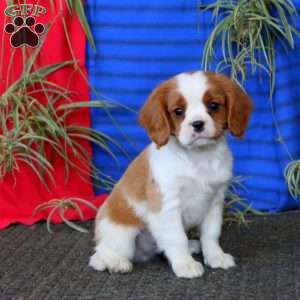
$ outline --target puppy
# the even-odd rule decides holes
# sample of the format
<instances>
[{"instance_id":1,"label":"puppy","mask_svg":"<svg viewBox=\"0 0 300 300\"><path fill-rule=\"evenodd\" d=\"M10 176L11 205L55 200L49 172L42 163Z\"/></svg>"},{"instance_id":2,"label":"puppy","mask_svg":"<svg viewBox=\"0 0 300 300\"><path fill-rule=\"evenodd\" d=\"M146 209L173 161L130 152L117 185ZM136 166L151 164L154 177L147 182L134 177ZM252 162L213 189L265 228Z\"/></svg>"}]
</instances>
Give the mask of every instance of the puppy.
<instances>
[{"instance_id":1,"label":"puppy","mask_svg":"<svg viewBox=\"0 0 300 300\"><path fill-rule=\"evenodd\" d=\"M250 100L243 90L235 83L221 74L197 71L197 72L182 73L164 82L153 91L141 110L139 119L141 124L147 131L152 143L132 162L123 176L115 186L107 201L98 211L95 227L95 252L90 259L90 266L99 271L107 269L112 272L127 272L132 270L132 261L143 261L157 253L163 252L177 277L192 278L201 276L204 271L202 264L192 257L191 252L198 252L201 246L205 264L213 268L229 268L235 265L233 257L223 251L219 244L222 222L224 196L232 176L232 158L223 133L228 129L235 137L242 137L246 128L252 107ZM196 225L199 229L201 236L200 241L189 241L185 232Z\"/></svg>"}]
</instances>

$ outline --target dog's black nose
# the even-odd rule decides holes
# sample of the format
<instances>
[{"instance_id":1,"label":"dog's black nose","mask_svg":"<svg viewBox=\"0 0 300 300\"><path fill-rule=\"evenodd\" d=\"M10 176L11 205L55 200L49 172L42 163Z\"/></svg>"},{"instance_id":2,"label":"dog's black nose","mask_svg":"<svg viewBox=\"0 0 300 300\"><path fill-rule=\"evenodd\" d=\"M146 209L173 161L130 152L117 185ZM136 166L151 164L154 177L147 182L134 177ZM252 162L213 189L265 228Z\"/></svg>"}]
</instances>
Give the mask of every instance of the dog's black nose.
<instances>
[{"instance_id":1,"label":"dog's black nose","mask_svg":"<svg viewBox=\"0 0 300 300\"><path fill-rule=\"evenodd\" d=\"M203 131L204 127L204 123L205 125L204 121L198 120L196 122L195 120L192 124L192 125L194 129L194 131L199 132Z\"/></svg>"}]
</instances>

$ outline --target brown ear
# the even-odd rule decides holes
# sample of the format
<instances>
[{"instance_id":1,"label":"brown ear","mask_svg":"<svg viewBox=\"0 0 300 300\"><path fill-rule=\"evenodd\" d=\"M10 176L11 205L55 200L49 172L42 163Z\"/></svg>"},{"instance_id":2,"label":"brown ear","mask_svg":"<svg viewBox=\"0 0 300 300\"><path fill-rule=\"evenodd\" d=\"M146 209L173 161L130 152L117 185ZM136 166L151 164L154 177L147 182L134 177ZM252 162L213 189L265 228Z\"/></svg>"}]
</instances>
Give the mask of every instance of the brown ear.
<instances>
[{"instance_id":1,"label":"brown ear","mask_svg":"<svg viewBox=\"0 0 300 300\"><path fill-rule=\"evenodd\" d=\"M213 77L224 91L226 96L227 116L227 120L228 128L232 134L237 137L242 137L247 127L251 111L252 111L252 102L248 96L237 83L223 75L219 74L210 73L208 77Z\"/></svg>"},{"instance_id":2,"label":"brown ear","mask_svg":"<svg viewBox=\"0 0 300 300\"><path fill-rule=\"evenodd\" d=\"M155 88L142 108L139 115L139 121L142 126L147 130L148 134L151 139L157 146L159 148L167 143L169 139L171 132L170 123L169 123L166 99L170 90L171 86L170 80Z\"/></svg>"}]
</instances>

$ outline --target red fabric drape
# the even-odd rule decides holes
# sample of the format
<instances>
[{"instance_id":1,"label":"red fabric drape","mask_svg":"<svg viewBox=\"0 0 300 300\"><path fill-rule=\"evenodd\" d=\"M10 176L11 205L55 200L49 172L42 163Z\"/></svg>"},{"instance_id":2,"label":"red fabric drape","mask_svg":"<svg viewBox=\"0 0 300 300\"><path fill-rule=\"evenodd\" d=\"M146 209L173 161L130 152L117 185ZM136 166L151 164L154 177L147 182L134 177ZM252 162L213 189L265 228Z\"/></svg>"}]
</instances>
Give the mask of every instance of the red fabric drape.
<instances>
[{"instance_id":1,"label":"red fabric drape","mask_svg":"<svg viewBox=\"0 0 300 300\"><path fill-rule=\"evenodd\" d=\"M0 184L0 228L4 228L13 223L19 222L28 225L47 218L49 210L42 211L35 215L32 214L36 206L55 198L76 197L87 199L97 206L102 204L106 196L95 197L93 192L92 185L88 180L83 180L73 169L66 184L65 179L64 166L58 156L51 159L55 168L54 176L57 184L50 186L50 192L43 186L34 172L24 164L19 164L20 168L14 179L11 175L6 175ZM46 13L35 17L37 22L50 26L37 61L38 67L73 59L66 38L61 16L65 17L67 28L74 53L82 71L86 76L85 61L85 51L86 39L77 16L71 16L65 5L62 10L60 4L67 1L54 0L50 1L26 1L30 4L39 3L47 9ZM10 44L10 35L4 31L5 24L12 22L12 18L6 16L3 12L7 6L5 1L0 1L0 8L1 17L0 22L1 41L0 58L0 93L2 94L10 83L17 79L23 69L21 48L13 48ZM72 101L79 101L88 100L89 96L87 84L80 73L70 66L56 72L50 76L50 80L75 92ZM82 109L71 117L70 122L89 127L90 123L89 109ZM80 204L85 220L95 217L95 212L85 205ZM65 215L70 220L80 219L76 211L69 209ZM53 223L62 222L57 212L52 218ZM86 142L83 146L91 152L90 146Z\"/></svg>"}]
</instances>

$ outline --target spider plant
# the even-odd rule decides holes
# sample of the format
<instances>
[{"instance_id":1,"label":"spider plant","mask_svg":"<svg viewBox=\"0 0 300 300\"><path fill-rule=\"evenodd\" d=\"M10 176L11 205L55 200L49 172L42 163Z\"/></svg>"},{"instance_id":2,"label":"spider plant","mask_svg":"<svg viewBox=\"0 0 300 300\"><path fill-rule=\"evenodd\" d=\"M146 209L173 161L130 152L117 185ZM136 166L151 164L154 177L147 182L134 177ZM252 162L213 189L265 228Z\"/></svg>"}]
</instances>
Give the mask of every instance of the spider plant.
<instances>
[{"instance_id":1,"label":"spider plant","mask_svg":"<svg viewBox=\"0 0 300 300\"><path fill-rule=\"evenodd\" d=\"M216 67L216 71L223 72L221 71L229 70L231 77L239 83L242 83L247 77L247 72L255 73L257 69L264 70L269 76L269 81L270 97L272 97L275 85L276 67L275 61L276 55L275 48L275 44L278 40L286 50L294 48L294 34L300 35L293 25L293 18L297 12L291 0L218 0L210 4L201 6L201 10L211 10L213 18L216 24L205 44L204 48L203 63L204 69L209 69L216 54L217 42L221 42L221 58Z\"/></svg>"},{"instance_id":2,"label":"spider plant","mask_svg":"<svg viewBox=\"0 0 300 300\"><path fill-rule=\"evenodd\" d=\"M248 218L251 216L255 215L259 215L262 216L266 214L255 209L236 193L230 192L228 192L227 197L227 201L225 202L224 213L224 224L225 226L229 226L233 224L237 224L239 226L244 225L248 225L252 221Z\"/></svg>"},{"instance_id":3,"label":"spider plant","mask_svg":"<svg viewBox=\"0 0 300 300\"><path fill-rule=\"evenodd\" d=\"M224 208L224 223L227 227L235 223L239 226L248 224L251 222L248 217L252 215L265 215L265 214L251 207L251 204L247 203L244 199L240 197L238 193L238 189L247 189L243 183L248 178L241 176L235 176L232 180L226 196L226 200Z\"/></svg>"},{"instance_id":4,"label":"spider plant","mask_svg":"<svg viewBox=\"0 0 300 300\"><path fill-rule=\"evenodd\" d=\"M47 29L39 46L32 52L26 52L26 48L22 47L23 61L23 71L19 78L9 86L0 97L0 179L4 178L7 173L14 173L19 170L19 162L25 163L30 166L47 188L48 186L45 175L53 182L53 166L49 158L49 149L63 160L65 167L67 181L70 167L74 168L88 180L90 175L105 188L109 189L114 182L94 166L90 159L90 154L79 141L83 140L96 144L109 153L115 158L107 143L112 143L118 146L111 138L103 133L75 124L71 124L68 120L78 108L95 107L107 110L115 105L104 100L78 102L72 103L70 96L74 96L74 92L47 79L48 75L66 67L74 67L78 71L76 59L37 68L35 63L47 34Z\"/></svg>"},{"instance_id":5,"label":"spider plant","mask_svg":"<svg viewBox=\"0 0 300 300\"><path fill-rule=\"evenodd\" d=\"M285 179L288 185L288 188L291 195L294 199L297 199L300 195L300 160L294 160L296 161L291 161L286 167L284 171L284 173Z\"/></svg>"},{"instance_id":6,"label":"spider plant","mask_svg":"<svg viewBox=\"0 0 300 300\"><path fill-rule=\"evenodd\" d=\"M74 92L49 80L48 76L63 68L68 67L80 73L87 82L87 78L80 68L74 54L64 15L62 13L57 15L61 17L68 46L73 60L47 66L37 67L35 63L48 32L52 25L52 21L46 25L46 29L39 46L33 52L25 47L21 48L23 60L23 72L17 80L9 85L10 74L7 74L7 89L0 97L0 180L5 180L6 176L12 176L16 179L15 174L21 170L21 164L27 164L35 173L46 188L51 190L51 183L55 182L54 176L53 155L60 158L65 168L65 179L67 182L70 168L74 169L85 179L89 181L91 177L103 188L110 189L114 182L93 165L90 156L90 152L85 145L92 143L96 144L109 153L115 158L109 147L109 143L118 144L105 134L77 124L70 123L70 117L80 109L84 109L88 107L96 107L108 111L117 104L102 100L72 102L75 96ZM51 232L50 224L53 214L57 211L65 224L78 231L85 232L84 228L68 220L64 213L68 209L75 209L82 220L84 218L78 202L91 208L97 210L89 200L73 197L72 198L54 199L40 205L34 210L34 214L44 209L50 209L47 219L47 229ZM85 16L81 0L65 0L69 11L73 16L76 12L84 31L91 45L95 49L93 38ZM13 67L14 48L8 70ZM63 11L62 1L59 1L59 11ZM55 1L50 1L53 9ZM16 1L7 1L8 4L12 4Z\"/></svg>"},{"instance_id":7,"label":"spider plant","mask_svg":"<svg viewBox=\"0 0 300 300\"><path fill-rule=\"evenodd\" d=\"M48 185L44 175L48 176L53 182L53 166L49 158L49 150L62 158L67 175L70 167L74 168L81 174L87 178L91 175L100 181L104 186L109 187L113 182L103 174L91 163L90 154L79 141L83 140L94 143L115 157L108 147L108 143L116 143L108 136L102 133L86 127L67 122L70 117L78 108L91 107L108 108L112 105L101 100L97 101L71 103L72 92L48 80L47 76L62 68L73 65L74 61L67 61L62 63L45 66L35 70L32 69L33 63L29 60L26 64L24 70L19 79L9 86L7 90L1 95L0 106L0 124L1 128L0 137L0 178L4 178L7 173L19 171L19 162L23 162L32 168L32 169L46 186ZM41 102L41 98L46 99L45 104ZM77 163L71 157L75 158Z\"/></svg>"},{"instance_id":8,"label":"spider plant","mask_svg":"<svg viewBox=\"0 0 300 300\"><path fill-rule=\"evenodd\" d=\"M19 78L9 85L9 74L7 74L7 88L0 98L0 180L5 180L6 176L12 176L16 179L15 174L21 170L21 164L26 164L32 169L46 188L51 189L51 183L55 182L54 175L53 156L60 158L64 165L65 175L65 180L68 181L69 171L74 168L83 178L89 181L91 177L103 188L110 189L114 182L93 165L87 145L93 142L116 159L109 147L111 143L119 146L113 139L101 132L70 122L73 114L79 113L78 109L83 110L90 107L102 109L110 114L110 109L119 104L102 100L72 102L75 96L74 92L49 80L49 76L59 70L67 67L72 68L81 75L84 80L88 82L87 78L80 68L74 54L64 15L58 14L62 19L66 38L72 59L64 62L40 67L36 67L36 60L53 22L48 24L38 47L32 51L25 47L21 48L23 60L23 70ZM59 211L61 218L68 226L80 231L85 230L65 218L65 211L71 208L76 210L81 218L83 217L78 202L96 209L92 203L83 199L72 197L73 198L54 199L40 205L36 208L35 213L41 210L51 208L47 220L47 225L49 232L51 219L55 211ZM69 11L72 15L77 14L89 41L94 48L93 38L85 16L81 0L67 0L66 3ZM9 66L13 67L14 48ZM61 12L63 11L63 3L61 0L58 4ZM54 0L49 3L54 7ZM6 1L11 4L15 1Z\"/></svg>"},{"instance_id":9,"label":"spider plant","mask_svg":"<svg viewBox=\"0 0 300 300\"><path fill-rule=\"evenodd\" d=\"M95 211L97 211L97 207L90 202L84 199L76 197L68 197L70 198L57 199L53 199L45 203L40 204L34 211L34 215L35 214L41 211L51 209L47 217L46 224L49 233L53 233L51 226L51 220L55 212L58 212L62 220L66 224L71 228L77 231L84 233L88 233L89 231L76 223L71 221L66 218L65 214L68 209L74 209L78 214L82 221L84 218L82 212L78 203L84 204Z\"/></svg>"},{"instance_id":10,"label":"spider plant","mask_svg":"<svg viewBox=\"0 0 300 300\"><path fill-rule=\"evenodd\" d=\"M65 0L69 11L71 15L73 15L75 11L77 15L84 31L89 42L94 50L96 50L96 48L92 33L85 14L84 9L82 2L82 0ZM65 21L64 23L64 28L65 26ZM50 1L53 2L53 0Z\"/></svg>"}]
</instances>

